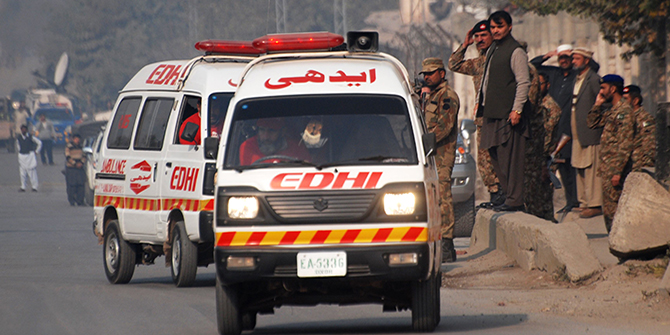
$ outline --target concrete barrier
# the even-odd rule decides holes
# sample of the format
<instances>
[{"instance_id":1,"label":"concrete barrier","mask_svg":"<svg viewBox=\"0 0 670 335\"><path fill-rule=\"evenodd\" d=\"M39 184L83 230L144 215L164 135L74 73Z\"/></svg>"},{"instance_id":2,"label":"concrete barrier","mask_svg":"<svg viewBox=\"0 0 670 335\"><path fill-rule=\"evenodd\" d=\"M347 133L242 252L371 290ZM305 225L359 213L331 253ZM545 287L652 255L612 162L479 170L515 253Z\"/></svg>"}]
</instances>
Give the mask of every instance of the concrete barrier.
<instances>
[{"instance_id":1,"label":"concrete barrier","mask_svg":"<svg viewBox=\"0 0 670 335\"><path fill-rule=\"evenodd\" d=\"M602 270L602 266L591 249L586 234L575 222L556 224L550 222L522 212L500 213L484 209L480 209L477 214L471 240L470 254L475 255L495 249L503 251L521 267L526 270L538 269L543 270L561 277L564 275L570 282L578 282L589 278Z\"/></svg>"}]
</instances>

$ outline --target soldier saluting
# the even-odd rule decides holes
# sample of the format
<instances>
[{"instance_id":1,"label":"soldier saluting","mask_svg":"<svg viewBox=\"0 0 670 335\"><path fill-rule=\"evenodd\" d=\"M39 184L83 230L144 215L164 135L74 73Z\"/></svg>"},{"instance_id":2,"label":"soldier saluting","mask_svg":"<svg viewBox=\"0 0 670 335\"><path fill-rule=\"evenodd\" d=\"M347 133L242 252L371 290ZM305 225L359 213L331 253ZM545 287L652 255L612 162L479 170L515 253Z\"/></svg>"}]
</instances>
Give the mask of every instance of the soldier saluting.
<instances>
[{"instance_id":1,"label":"soldier saluting","mask_svg":"<svg viewBox=\"0 0 670 335\"><path fill-rule=\"evenodd\" d=\"M460 104L458 95L452 90L445 79L446 72L442 58L426 58L422 63L422 69L420 73L423 74L426 85L420 93L427 93L424 112L428 131L436 135L437 145L436 160L438 171L441 201L441 213L442 221L441 225L443 262L456 262L456 254L453 242L454 218L451 188L451 176L454 164L458 130L457 123L457 117Z\"/></svg>"}]
</instances>

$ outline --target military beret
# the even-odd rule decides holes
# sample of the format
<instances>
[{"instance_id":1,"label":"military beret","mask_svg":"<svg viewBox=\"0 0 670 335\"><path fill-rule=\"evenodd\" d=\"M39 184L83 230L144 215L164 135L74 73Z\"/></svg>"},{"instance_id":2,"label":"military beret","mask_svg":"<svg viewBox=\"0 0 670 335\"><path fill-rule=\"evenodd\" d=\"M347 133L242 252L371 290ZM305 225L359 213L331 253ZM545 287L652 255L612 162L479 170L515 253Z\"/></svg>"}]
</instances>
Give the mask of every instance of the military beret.
<instances>
[{"instance_id":1,"label":"military beret","mask_svg":"<svg viewBox=\"0 0 670 335\"><path fill-rule=\"evenodd\" d=\"M624 93L641 93L641 88L635 85L628 85L630 86L626 86L623 90Z\"/></svg>"},{"instance_id":2,"label":"military beret","mask_svg":"<svg viewBox=\"0 0 670 335\"><path fill-rule=\"evenodd\" d=\"M614 74L610 74L603 76L600 81L601 83L616 84L622 86L623 86L624 80L621 76Z\"/></svg>"},{"instance_id":3,"label":"military beret","mask_svg":"<svg viewBox=\"0 0 670 335\"><path fill-rule=\"evenodd\" d=\"M478 33L484 31L490 31L489 23L488 20L484 20L482 21L481 21L476 24L475 25L472 30L472 34Z\"/></svg>"}]
</instances>

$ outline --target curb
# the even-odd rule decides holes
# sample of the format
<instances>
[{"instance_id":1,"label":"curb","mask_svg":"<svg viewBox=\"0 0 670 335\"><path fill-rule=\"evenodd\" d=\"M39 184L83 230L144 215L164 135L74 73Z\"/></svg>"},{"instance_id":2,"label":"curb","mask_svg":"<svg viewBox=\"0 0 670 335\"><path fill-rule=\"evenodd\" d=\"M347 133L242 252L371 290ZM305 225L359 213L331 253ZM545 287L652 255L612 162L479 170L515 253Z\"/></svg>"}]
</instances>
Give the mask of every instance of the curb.
<instances>
[{"instance_id":1,"label":"curb","mask_svg":"<svg viewBox=\"0 0 670 335\"><path fill-rule=\"evenodd\" d=\"M471 255L496 249L503 251L519 265L523 270L539 269L563 277L572 282L577 282L585 280L602 271L602 267L592 250L589 244L587 236L580 226L573 222L568 222L556 224L522 212L507 212L501 213L490 210L480 209L477 213L471 240Z\"/></svg>"}]
</instances>

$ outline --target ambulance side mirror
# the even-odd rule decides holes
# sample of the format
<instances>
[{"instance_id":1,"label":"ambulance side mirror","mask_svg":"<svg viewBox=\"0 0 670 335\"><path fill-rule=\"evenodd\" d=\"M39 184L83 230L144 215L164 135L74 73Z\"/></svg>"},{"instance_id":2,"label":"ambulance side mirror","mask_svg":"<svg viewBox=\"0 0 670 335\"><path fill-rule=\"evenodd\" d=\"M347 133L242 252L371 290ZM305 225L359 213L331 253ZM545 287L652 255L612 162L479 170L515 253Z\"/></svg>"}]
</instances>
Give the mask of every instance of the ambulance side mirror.
<instances>
[{"instance_id":1,"label":"ambulance side mirror","mask_svg":"<svg viewBox=\"0 0 670 335\"><path fill-rule=\"evenodd\" d=\"M422 137L422 141L424 149L424 153L426 157L429 157L436 154L437 145L435 133L425 133Z\"/></svg>"},{"instance_id":2,"label":"ambulance side mirror","mask_svg":"<svg viewBox=\"0 0 670 335\"><path fill-rule=\"evenodd\" d=\"M205 139L204 146L205 148L204 153L205 159L216 159L218 155L218 152L219 138L215 137L208 137L206 138Z\"/></svg>"}]
</instances>

